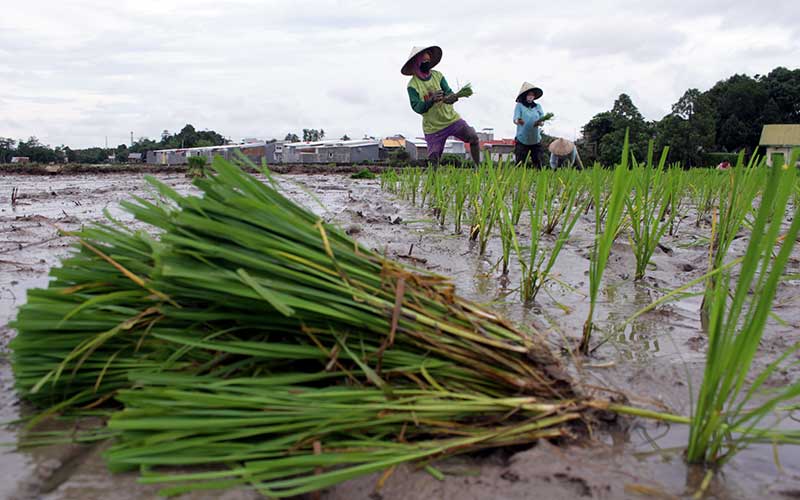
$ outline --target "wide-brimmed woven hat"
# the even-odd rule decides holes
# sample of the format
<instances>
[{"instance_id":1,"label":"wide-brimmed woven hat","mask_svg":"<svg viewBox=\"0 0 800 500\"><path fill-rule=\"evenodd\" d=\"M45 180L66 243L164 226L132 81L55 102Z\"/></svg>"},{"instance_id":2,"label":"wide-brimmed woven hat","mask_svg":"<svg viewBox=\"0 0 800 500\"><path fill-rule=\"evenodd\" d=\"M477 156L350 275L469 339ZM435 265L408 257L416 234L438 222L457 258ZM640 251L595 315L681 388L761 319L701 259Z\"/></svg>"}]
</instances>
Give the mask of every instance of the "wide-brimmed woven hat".
<instances>
[{"instance_id":1,"label":"wide-brimmed woven hat","mask_svg":"<svg viewBox=\"0 0 800 500\"><path fill-rule=\"evenodd\" d=\"M565 156L571 154L575 147L574 143L568 140L562 138L558 138L551 142L548 148L550 152L558 156Z\"/></svg>"},{"instance_id":2,"label":"wide-brimmed woven hat","mask_svg":"<svg viewBox=\"0 0 800 500\"><path fill-rule=\"evenodd\" d=\"M414 46L406 62L401 69L401 73L409 76L413 75L412 62L416 56L425 51L429 51L431 58L431 68L435 67L441 60L442 56L442 49L438 46Z\"/></svg>"},{"instance_id":3,"label":"wide-brimmed woven hat","mask_svg":"<svg viewBox=\"0 0 800 500\"><path fill-rule=\"evenodd\" d=\"M524 82L521 87L520 91L518 93L517 100L524 94L533 89L534 93L535 99L538 99L542 97L543 93L542 89L528 82Z\"/></svg>"}]
</instances>

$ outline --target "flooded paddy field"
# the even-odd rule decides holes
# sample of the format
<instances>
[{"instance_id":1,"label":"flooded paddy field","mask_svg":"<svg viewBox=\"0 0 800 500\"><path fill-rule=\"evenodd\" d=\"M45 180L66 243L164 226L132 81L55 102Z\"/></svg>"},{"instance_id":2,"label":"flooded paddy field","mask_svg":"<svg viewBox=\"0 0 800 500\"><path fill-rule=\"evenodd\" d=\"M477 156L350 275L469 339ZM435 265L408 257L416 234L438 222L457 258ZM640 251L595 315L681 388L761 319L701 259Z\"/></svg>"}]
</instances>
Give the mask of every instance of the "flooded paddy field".
<instances>
[{"instance_id":1,"label":"flooded paddy field","mask_svg":"<svg viewBox=\"0 0 800 500\"><path fill-rule=\"evenodd\" d=\"M342 174L333 175L297 173L277 176L287 196L340 227L364 245L390 257L452 278L459 294L544 334L555 353L579 339L588 308L588 269L595 224L590 213L580 218L554 268L555 281L542 291L533 305L523 305L516 290L520 279L514 266L504 278L496 265L502 253L500 239L493 236L483 257L467 236L452 234L452 228L441 228L432 214L381 189L379 180L356 180ZM443 481L411 466L400 467L376 490L381 474L355 479L324 492L324 499L393 499L646 498L680 498L693 495L704 473L686 466L683 456L689 430L684 426L627 418L616 421L612 431L598 431L590 441L557 446L542 442L531 448L448 459L436 465L445 474ZM661 305L624 326L628 317L667 293L701 276L707 271L710 227L704 220L696 228L691 211L673 236L664 236L644 280L634 281L635 259L629 242L620 237L613 246L596 313L595 344L600 344L591 357L577 362L565 353L563 358L586 393L623 398L635 405L686 415L690 413L690 390L697 388L702 378L707 341L700 324L701 294ZM49 270L69 253L74 239L61 234L104 219L104 210L123 222L134 223L117 204L133 195L155 198L142 173L59 174L55 175L0 175L0 382L0 421L12 421L32 411L17 399L6 346L16 333L7 326L30 289L47 285ZM0 455L0 498L156 498L158 487L138 484L135 473L111 474L106 469L101 456L105 443L89 446L67 445L17 451L7 447ZM736 456L712 481L707 498L800 498L800 451L796 447L756 445ZM800 340L800 280L781 282L771 318L752 370L756 374ZM183 173L156 173L158 178L182 194L195 189ZM240 490L189 494L185 498L260 498L252 491ZM798 363L767 381L776 387L798 379ZM0 428L0 442L15 443L19 428ZM747 243L746 233L732 242L731 256L742 255ZM800 250L795 249L786 274L800 274ZM787 420L780 425L800 427L795 420ZM13 207L10 196L12 187L18 190ZM529 236L520 228L521 241Z\"/></svg>"}]
</instances>

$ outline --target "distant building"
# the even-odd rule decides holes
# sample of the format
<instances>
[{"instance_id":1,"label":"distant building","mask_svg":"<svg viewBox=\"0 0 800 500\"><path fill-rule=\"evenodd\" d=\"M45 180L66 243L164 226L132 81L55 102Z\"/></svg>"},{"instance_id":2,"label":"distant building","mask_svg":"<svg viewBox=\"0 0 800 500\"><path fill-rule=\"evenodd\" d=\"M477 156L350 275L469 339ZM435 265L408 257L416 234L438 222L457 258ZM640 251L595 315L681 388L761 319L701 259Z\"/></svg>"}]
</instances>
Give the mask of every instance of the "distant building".
<instances>
[{"instance_id":1,"label":"distant building","mask_svg":"<svg viewBox=\"0 0 800 500\"><path fill-rule=\"evenodd\" d=\"M401 135L396 136L388 137L381 140L381 147L388 150L396 149L400 149L405 147L406 139Z\"/></svg>"},{"instance_id":2,"label":"distant building","mask_svg":"<svg viewBox=\"0 0 800 500\"><path fill-rule=\"evenodd\" d=\"M399 151L405 150L406 142L404 136L397 134L399 135L384 138L380 141L379 160L389 160Z\"/></svg>"},{"instance_id":3,"label":"distant building","mask_svg":"<svg viewBox=\"0 0 800 500\"><path fill-rule=\"evenodd\" d=\"M427 151L427 144L425 140L416 138L418 139L405 139L405 148L408 153L410 161L426 160L428 156Z\"/></svg>"},{"instance_id":4,"label":"distant building","mask_svg":"<svg viewBox=\"0 0 800 500\"><path fill-rule=\"evenodd\" d=\"M768 166L781 166L789 162L791 158L793 148L800 148L800 125L796 124L768 124L763 127L759 145L765 148L766 160ZM800 160L796 165L800 167Z\"/></svg>"},{"instance_id":5,"label":"distant building","mask_svg":"<svg viewBox=\"0 0 800 500\"><path fill-rule=\"evenodd\" d=\"M156 150L148 152L146 157L148 164L165 165L180 165L188 163L188 158L194 156L205 156L210 163L216 155L228 160L232 160L242 154L255 164L260 165L264 160L267 164L276 163L276 150L280 144L276 142L268 143L261 141L252 143L190 148Z\"/></svg>"},{"instance_id":6,"label":"distant building","mask_svg":"<svg viewBox=\"0 0 800 500\"><path fill-rule=\"evenodd\" d=\"M462 141L450 138L446 140L445 145L443 151L443 155L453 155L465 158L467 157L467 145Z\"/></svg>"},{"instance_id":7,"label":"distant building","mask_svg":"<svg viewBox=\"0 0 800 500\"><path fill-rule=\"evenodd\" d=\"M491 159L495 161L499 161L509 159L514 160L514 155L515 139L500 139L494 140L481 141L480 146L484 156L488 154Z\"/></svg>"},{"instance_id":8,"label":"distant building","mask_svg":"<svg viewBox=\"0 0 800 500\"><path fill-rule=\"evenodd\" d=\"M477 135L479 139L479 141L490 141L494 140L494 132L493 128L483 128L482 130L477 132Z\"/></svg>"},{"instance_id":9,"label":"distant building","mask_svg":"<svg viewBox=\"0 0 800 500\"><path fill-rule=\"evenodd\" d=\"M130 163L141 163L143 160L143 154L141 153L129 153L128 155L127 162Z\"/></svg>"},{"instance_id":10,"label":"distant building","mask_svg":"<svg viewBox=\"0 0 800 500\"><path fill-rule=\"evenodd\" d=\"M328 140L309 142L286 143L281 146L281 163L370 163L380 161L380 141L373 139L362 139L360 140Z\"/></svg>"},{"instance_id":11,"label":"distant building","mask_svg":"<svg viewBox=\"0 0 800 500\"><path fill-rule=\"evenodd\" d=\"M15 164L31 163L30 162L30 157L22 156L16 156L11 158L10 163Z\"/></svg>"},{"instance_id":12,"label":"distant building","mask_svg":"<svg viewBox=\"0 0 800 500\"><path fill-rule=\"evenodd\" d=\"M409 155L409 160L413 161L428 160L427 142L422 138L416 138L414 139L405 139L405 148ZM454 155L464 158L468 158L469 145L458 139L450 138L446 140L442 155Z\"/></svg>"},{"instance_id":13,"label":"distant building","mask_svg":"<svg viewBox=\"0 0 800 500\"><path fill-rule=\"evenodd\" d=\"M507 159L514 160L514 153L515 139L494 139L492 140L481 140L479 143L480 150L482 151L482 157L486 157L487 154L494 161L499 161ZM465 144L467 153L468 155L471 149L469 144Z\"/></svg>"}]
</instances>

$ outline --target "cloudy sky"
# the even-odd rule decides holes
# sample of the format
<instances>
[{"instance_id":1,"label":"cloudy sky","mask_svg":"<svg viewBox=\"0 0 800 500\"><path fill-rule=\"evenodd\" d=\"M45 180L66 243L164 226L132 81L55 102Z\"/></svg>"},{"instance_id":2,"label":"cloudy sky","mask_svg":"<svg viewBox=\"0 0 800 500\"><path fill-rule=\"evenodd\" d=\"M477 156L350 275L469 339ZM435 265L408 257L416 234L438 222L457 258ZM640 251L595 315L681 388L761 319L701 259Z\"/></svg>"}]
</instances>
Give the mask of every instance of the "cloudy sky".
<instances>
[{"instance_id":1,"label":"cloudy sky","mask_svg":"<svg viewBox=\"0 0 800 500\"><path fill-rule=\"evenodd\" d=\"M512 111L516 94L524 79L544 88L543 107L557 115L548 132L573 139L590 116L610 108L617 94L627 91L647 119L660 119L689 86L704 90L734 73L763 74L780 65L795 69L800 63L800 0L763 0L756 4L743 0L668 1L518 2L499 0L445 2L417 1L137 0L133 1L29 0L4 9L0 21L0 136L23 138L34 135L47 144L78 147L129 142L131 134L156 138L165 129L175 132L188 122L200 129L214 129L235 140L245 137L278 138L305 128L323 128L329 137L421 133L420 118L408 107L405 78L399 71L413 45L439 44L445 52L439 68L453 86L471 82L476 95L457 104L458 111L475 128L494 127L497 136L513 137Z\"/></svg>"}]
</instances>

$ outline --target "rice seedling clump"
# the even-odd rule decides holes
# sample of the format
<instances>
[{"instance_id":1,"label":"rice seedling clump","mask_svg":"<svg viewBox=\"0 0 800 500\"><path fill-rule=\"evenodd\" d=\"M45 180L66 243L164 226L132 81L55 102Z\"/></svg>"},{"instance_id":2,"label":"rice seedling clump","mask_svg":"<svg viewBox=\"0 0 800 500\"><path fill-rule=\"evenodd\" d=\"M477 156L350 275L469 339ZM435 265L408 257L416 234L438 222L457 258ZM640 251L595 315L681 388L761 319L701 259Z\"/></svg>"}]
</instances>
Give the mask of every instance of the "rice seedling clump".
<instances>
[{"instance_id":1,"label":"rice seedling clump","mask_svg":"<svg viewBox=\"0 0 800 500\"><path fill-rule=\"evenodd\" d=\"M117 442L105 455L112 470L141 469L146 482L176 482L166 493L249 484L270 497L294 496L407 461L425 460L480 449L570 435L587 407L536 331L520 329L485 308L459 297L448 279L398 264L357 244L340 230L282 196L270 178L263 182L217 157L213 175L195 181L203 196L184 196L154 179L149 180L163 199L159 203L137 198L122 206L148 229L135 231L114 221L78 232L79 250L52 272L48 289L31 291L13 326L20 332L12 344L17 389L26 399L52 411L109 406L116 410L107 425ZM169 466L229 466L220 470L170 474Z\"/></svg>"}]
</instances>

